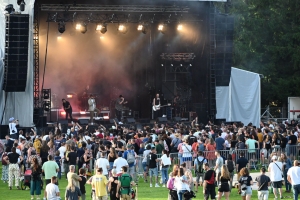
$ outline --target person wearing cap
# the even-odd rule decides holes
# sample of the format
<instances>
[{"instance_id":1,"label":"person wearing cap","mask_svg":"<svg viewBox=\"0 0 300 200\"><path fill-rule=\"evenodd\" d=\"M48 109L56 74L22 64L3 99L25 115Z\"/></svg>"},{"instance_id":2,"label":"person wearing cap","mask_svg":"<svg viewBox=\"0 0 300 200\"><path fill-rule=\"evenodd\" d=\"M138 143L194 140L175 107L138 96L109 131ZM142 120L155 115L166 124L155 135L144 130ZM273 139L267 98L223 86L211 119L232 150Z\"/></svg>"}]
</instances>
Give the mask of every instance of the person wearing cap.
<instances>
[{"instance_id":1,"label":"person wearing cap","mask_svg":"<svg viewBox=\"0 0 300 200\"><path fill-rule=\"evenodd\" d=\"M298 196L300 193L300 169L298 160L295 160L294 162L294 166L289 169L287 173L287 178L290 183L291 183L293 190L294 200L298 200Z\"/></svg>"},{"instance_id":2,"label":"person wearing cap","mask_svg":"<svg viewBox=\"0 0 300 200\"><path fill-rule=\"evenodd\" d=\"M117 171L117 174L118 176L122 174L121 168L124 166L126 166L128 169L129 165L126 159L125 159L121 156L123 155L122 152L118 152L118 158L116 159L115 160L113 165L113 169L114 167Z\"/></svg>"},{"instance_id":3,"label":"person wearing cap","mask_svg":"<svg viewBox=\"0 0 300 200\"><path fill-rule=\"evenodd\" d=\"M268 170L270 173L270 177L272 184L274 195L276 200L277 199L278 199L277 189L279 189L280 197L281 199L282 197L282 169L283 165L282 162L278 162L277 159L278 159L276 155L272 156L272 161L269 165Z\"/></svg>"},{"instance_id":4,"label":"person wearing cap","mask_svg":"<svg viewBox=\"0 0 300 200\"><path fill-rule=\"evenodd\" d=\"M11 117L9 120L9 127L10 133L10 137L14 139L20 139L18 138L18 134L17 127L19 122L16 118L15 120L14 117Z\"/></svg>"}]
</instances>

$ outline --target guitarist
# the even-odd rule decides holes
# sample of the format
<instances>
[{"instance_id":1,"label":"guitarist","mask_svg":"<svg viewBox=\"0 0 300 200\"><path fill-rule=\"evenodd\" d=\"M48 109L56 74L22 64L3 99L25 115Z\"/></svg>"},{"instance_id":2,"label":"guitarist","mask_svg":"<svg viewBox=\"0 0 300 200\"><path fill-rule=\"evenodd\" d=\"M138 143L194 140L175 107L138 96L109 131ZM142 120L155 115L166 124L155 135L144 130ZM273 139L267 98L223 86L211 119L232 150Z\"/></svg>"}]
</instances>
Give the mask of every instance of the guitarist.
<instances>
[{"instance_id":1,"label":"guitarist","mask_svg":"<svg viewBox=\"0 0 300 200\"><path fill-rule=\"evenodd\" d=\"M71 121L73 121L72 114L72 108L69 102L64 99L62 99L64 111L66 112L66 120L68 120L68 114L70 117Z\"/></svg>"},{"instance_id":2,"label":"guitarist","mask_svg":"<svg viewBox=\"0 0 300 200\"><path fill-rule=\"evenodd\" d=\"M154 111L154 119L155 119L160 116L161 116L161 112L159 106L161 105L160 96L159 98L159 94L158 92L153 100L152 105L153 106L157 106L156 109L158 110Z\"/></svg>"},{"instance_id":3,"label":"guitarist","mask_svg":"<svg viewBox=\"0 0 300 200\"><path fill-rule=\"evenodd\" d=\"M123 105L127 103L127 102L121 94L118 99L116 101L115 106L117 118L120 122L121 121L123 106Z\"/></svg>"}]
</instances>

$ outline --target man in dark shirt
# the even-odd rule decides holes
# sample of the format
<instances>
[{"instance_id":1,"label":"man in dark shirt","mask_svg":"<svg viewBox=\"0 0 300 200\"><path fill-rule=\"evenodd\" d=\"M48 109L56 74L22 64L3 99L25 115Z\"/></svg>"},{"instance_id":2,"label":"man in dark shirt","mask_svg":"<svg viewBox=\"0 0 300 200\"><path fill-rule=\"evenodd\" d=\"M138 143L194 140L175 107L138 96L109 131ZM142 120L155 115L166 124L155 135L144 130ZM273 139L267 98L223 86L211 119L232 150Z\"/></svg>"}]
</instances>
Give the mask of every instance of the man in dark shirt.
<instances>
[{"instance_id":1,"label":"man in dark shirt","mask_svg":"<svg viewBox=\"0 0 300 200\"><path fill-rule=\"evenodd\" d=\"M155 182L156 181L155 187L161 187L158 184L158 175L157 162L159 162L159 158L158 160L156 153L155 155L155 147L152 147L151 150L150 154L148 156L149 160L148 161L149 164L148 164L150 179L150 187L152 187L152 176L156 177L155 178Z\"/></svg>"},{"instance_id":2,"label":"man in dark shirt","mask_svg":"<svg viewBox=\"0 0 300 200\"><path fill-rule=\"evenodd\" d=\"M9 150L11 150L13 146L14 142L14 139L11 139L9 135L6 135L6 147L9 147Z\"/></svg>"},{"instance_id":3,"label":"man in dark shirt","mask_svg":"<svg viewBox=\"0 0 300 200\"><path fill-rule=\"evenodd\" d=\"M197 138L193 135L195 132L195 130L191 130L189 134L188 140L188 144L191 145L195 142L193 141Z\"/></svg>"},{"instance_id":4,"label":"man in dark shirt","mask_svg":"<svg viewBox=\"0 0 300 200\"><path fill-rule=\"evenodd\" d=\"M240 173L239 173L242 168L247 167L248 163L248 161L244 156L244 152L240 152L240 157L237 161L236 166L237 176L237 180L240 180ZM249 167L248 168L249 170Z\"/></svg>"},{"instance_id":5,"label":"man in dark shirt","mask_svg":"<svg viewBox=\"0 0 300 200\"><path fill-rule=\"evenodd\" d=\"M85 185L87 180L85 176L85 169L81 169L83 168L79 169L79 175L81 179L81 181L79 181L80 189L82 195L81 196L82 199L86 199L86 192Z\"/></svg>"},{"instance_id":6,"label":"man in dark shirt","mask_svg":"<svg viewBox=\"0 0 300 200\"><path fill-rule=\"evenodd\" d=\"M12 190L13 180L13 176L15 179L15 185L16 185L18 190L20 189L19 186L19 173L20 175L19 167L19 163L21 163L23 159L24 158L17 153L16 152L16 148L14 147L12 147L11 151L13 152L7 155L8 159L6 160L9 161L9 182L8 182L10 190ZM18 159L20 158L20 160L18 163Z\"/></svg>"},{"instance_id":7,"label":"man in dark shirt","mask_svg":"<svg viewBox=\"0 0 300 200\"><path fill-rule=\"evenodd\" d=\"M212 200L215 199L216 194L215 189L215 179L216 175L215 171L209 168L209 164L208 163L204 163L206 164L203 164L203 168L206 173L204 175L203 189L204 199L207 200L209 199L209 195Z\"/></svg>"},{"instance_id":8,"label":"man in dark shirt","mask_svg":"<svg viewBox=\"0 0 300 200\"><path fill-rule=\"evenodd\" d=\"M72 114L72 108L69 102L64 99L62 99L63 105L63 107L66 113L66 120L68 120L68 114L70 117L71 121L73 121Z\"/></svg>"},{"instance_id":9,"label":"man in dark shirt","mask_svg":"<svg viewBox=\"0 0 300 200\"><path fill-rule=\"evenodd\" d=\"M271 181L269 177L265 175L266 170L263 166L260 171L261 171L261 175L257 177L256 177L255 181L257 182L258 190L258 198L261 199L268 199L269 194L268 187L269 186Z\"/></svg>"},{"instance_id":10,"label":"man in dark shirt","mask_svg":"<svg viewBox=\"0 0 300 200\"><path fill-rule=\"evenodd\" d=\"M69 152L66 159L69 161L69 165L75 165L76 167L77 157L77 153L75 151L75 147L73 146L71 146L71 152Z\"/></svg>"},{"instance_id":11,"label":"man in dark shirt","mask_svg":"<svg viewBox=\"0 0 300 200\"><path fill-rule=\"evenodd\" d=\"M215 141L216 143L216 150L224 150L225 148L225 140L221 137L222 133L221 130L218 134L218 136Z\"/></svg>"}]
</instances>

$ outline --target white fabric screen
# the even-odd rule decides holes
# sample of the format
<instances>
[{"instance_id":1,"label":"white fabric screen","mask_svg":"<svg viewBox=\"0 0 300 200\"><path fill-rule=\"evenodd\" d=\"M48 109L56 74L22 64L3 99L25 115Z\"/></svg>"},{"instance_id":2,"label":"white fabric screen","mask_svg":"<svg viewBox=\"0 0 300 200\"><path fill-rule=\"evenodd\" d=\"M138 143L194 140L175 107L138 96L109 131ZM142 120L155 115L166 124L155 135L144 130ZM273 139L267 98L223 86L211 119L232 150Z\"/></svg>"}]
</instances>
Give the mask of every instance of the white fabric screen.
<instances>
[{"instance_id":1,"label":"white fabric screen","mask_svg":"<svg viewBox=\"0 0 300 200\"><path fill-rule=\"evenodd\" d=\"M28 70L26 90L25 92L10 92L6 94L2 89L3 85L4 65L3 60L5 56L5 19L4 12L5 6L12 3L16 11L19 11L19 7L16 0L1 0L0 3L0 65L0 119L1 120L3 116L2 124L8 124L8 118L13 117L19 119L20 125L26 127L31 126L33 122L33 26L34 8L34 4L35 0L26 0L25 12L24 10L21 14L30 14L29 31L29 41L28 50L29 48L28 57ZM6 107L5 104L5 97L7 94ZM6 111L3 113L4 109Z\"/></svg>"},{"instance_id":2,"label":"white fabric screen","mask_svg":"<svg viewBox=\"0 0 300 200\"><path fill-rule=\"evenodd\" d=\"M235 68L231 67L231 74L229 86L216 87L216 102L217 112L216 119L226 119L226 121L241 121L246 125L251 122L254 125L258 127L260 122L260 105L261 99L260 82L260 78L259 74Z\"/></svg>"}]
</instances>

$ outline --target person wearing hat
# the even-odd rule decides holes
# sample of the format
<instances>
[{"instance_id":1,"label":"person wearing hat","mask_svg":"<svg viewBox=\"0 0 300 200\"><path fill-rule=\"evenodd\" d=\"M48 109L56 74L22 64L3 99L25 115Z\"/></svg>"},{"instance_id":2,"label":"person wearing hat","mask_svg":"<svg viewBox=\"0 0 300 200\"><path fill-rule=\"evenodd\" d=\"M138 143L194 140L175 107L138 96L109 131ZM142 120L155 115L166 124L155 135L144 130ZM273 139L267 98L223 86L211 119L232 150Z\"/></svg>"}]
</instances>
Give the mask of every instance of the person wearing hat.
<instances>
[{"instance_id":1,"label":"person wearing hat","mask_svg":"<svg viewBox=\"0 0 300 200\"><path fill-rule=\"evenodd\" d=\"M272 161L269 165L268 170L270 173L270 179L273 187L273 191L274 193L275 199L278 199L277 189L279 189L280 197L281 199L282 197L282 168L283 166L282 162L278 162L277 159L278 159L276 155L273 155L272 157Z\"/></svg>"},{"instance_id":2,"label":"person wearing hat","mask_svg":"<svg viewBox=\"0 0 300 200\"><path fill-rule=\"evenodd\" d=\"M129 165L127 161L127 160L122 157L123 156L122 152L118 152L118 157L119 158L115 159L113 166L113 169L114 167L117 171L117 174L118 176L122 174L122 171L121 170L123 166L127 167L128 169Z\"/></svg>"},{"instance_id":3,"label":"person wearing hat","mask_svg":"<svg viewBox=\"0 0 300 200\"><path fill-rule=\"evenodd\" d=\"M16 118L15 120L14 117L11 117L9 120L9 126L10 134L10 138L17 139L19 139L18 134L17 127L19 122Z\"/></svg>"}]
</instances>

